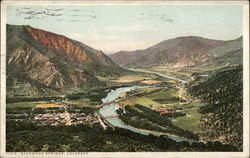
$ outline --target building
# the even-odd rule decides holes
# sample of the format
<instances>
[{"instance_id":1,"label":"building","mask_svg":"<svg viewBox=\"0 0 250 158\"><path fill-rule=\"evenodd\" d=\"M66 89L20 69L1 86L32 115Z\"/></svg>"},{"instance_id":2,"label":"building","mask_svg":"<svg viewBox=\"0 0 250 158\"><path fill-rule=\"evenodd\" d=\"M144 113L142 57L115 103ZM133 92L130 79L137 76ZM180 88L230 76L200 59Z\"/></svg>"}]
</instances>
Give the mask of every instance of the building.
<instances>
[{"instance_id":1,"label":"building","mask_svg":"<svg viewBox=\"0 0 250 158\"><path fill-rule=\"evenodd\" d=\"M175 112L171 109L159 109L154 111L160 113L160 115L165 114L171 114Z\"/></svg>"}]
</instances>

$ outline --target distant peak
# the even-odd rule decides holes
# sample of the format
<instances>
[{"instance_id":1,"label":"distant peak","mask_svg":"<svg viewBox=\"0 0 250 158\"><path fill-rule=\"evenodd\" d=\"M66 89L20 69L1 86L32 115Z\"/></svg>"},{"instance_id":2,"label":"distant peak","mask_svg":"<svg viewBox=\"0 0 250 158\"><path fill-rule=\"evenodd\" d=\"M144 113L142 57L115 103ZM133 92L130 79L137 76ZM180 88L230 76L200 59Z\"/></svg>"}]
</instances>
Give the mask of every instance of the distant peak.
<instances>
[{"instance_id":1,"label":"distant peak","mask_svg":"<svg viewBox=\"0 0 250 158\"><path fill-rule=\"evenodd\" d=\"M180 37L175 38L177 39L181 39L192 38L205 39L203 37L197 36L182 36Z\"/></svg>"},{"instance_id":2,"label":"distant peak","mask_svg":"<svg viewBox=\"0 0 250 158\"><path fill-rule=\"evenodd\" d=\"M212 39L199 36L180 36L182 37L173 38L176 39L184 39L197 40L209 40L218 41L222 41L224 40Z\"/></svg>"}]
</instances>

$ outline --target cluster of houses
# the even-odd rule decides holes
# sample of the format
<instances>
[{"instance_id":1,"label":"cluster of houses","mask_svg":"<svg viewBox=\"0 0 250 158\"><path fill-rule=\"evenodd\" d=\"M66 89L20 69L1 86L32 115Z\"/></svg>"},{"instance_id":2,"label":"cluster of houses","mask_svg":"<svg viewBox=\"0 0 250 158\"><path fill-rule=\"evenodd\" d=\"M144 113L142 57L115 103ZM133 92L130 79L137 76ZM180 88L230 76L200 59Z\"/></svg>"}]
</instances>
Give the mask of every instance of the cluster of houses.
<instances>
[{"instance_id":1,"label":"cluster of houses","mask_svg":"<svg viewBox=\"0 0 250 158\"><path fill-rule=\"evenodd\" d=\"M76 114L65 112L63 113L58 113L50 114L52 113L40 114L35 114L34 121L34 123L41 125L68 125L85 124L95 124L99 123L99 119L93 116L87 115L84 113L76 113Z\"/></svg>"},{"instance_id":2,"label":"cluster of houses","mask_svg":"<svg viewBox=\"0 0 250 158\"><path fill-rule=\"evenodd\" d=\"M64 117L65 119L64 113L56 114L44 113L46 114L35 114L34 118L34 122L38 124L44 125L48 124L53 125L65 124L65 122Z\"/></svg>"},{"instance_id":3,"label":"cluster of houses","mask_svg":"<svg viewBox=\"0 0 250 158\"><path fill-rule=\"evenodd\" d=\"M80 114L76 113L78 114L70 114L70 116L72 124L99 124L100 122L97 117L95 117L91 115L87 115L83 113L78 113Z\"/></svg>"}]
</instances>

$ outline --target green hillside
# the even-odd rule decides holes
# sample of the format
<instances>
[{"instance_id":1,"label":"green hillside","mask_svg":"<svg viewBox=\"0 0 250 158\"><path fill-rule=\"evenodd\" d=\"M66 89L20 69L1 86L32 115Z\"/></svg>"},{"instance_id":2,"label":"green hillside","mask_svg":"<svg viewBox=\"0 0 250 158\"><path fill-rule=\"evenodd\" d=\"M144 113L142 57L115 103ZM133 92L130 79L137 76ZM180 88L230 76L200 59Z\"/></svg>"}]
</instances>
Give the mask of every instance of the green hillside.
<instances>
[{"instance_id":1,"label":"green hillside","mask_svg":"<svg viewBox=\"0 0 250 158\"><path fill-rule=\"evenodd\" d=\"M243 140L243 103L243 66L237 66L233 67L229 67L217 70L210 73L209 77L198 78L190 84L188 91L191 95L196 97L208 105L201 107L199 111L205 115L203 119L203 125L209 130L206 134L205 139L211 141L216 140L224 143L228 143L236 146L242 150Z\"/></svg>"},{"instance_id":2,"label":"green hillside","mask_svg":"<svg viewBox=\"0 0 250 158\"><path fill-rule=\"evenodd\" d=\"M211 56L213 56L214 57L198 66L200 68L206 69L208 68L215 69L229 66L242 65L243 63L243 45L242 41L243 37L240 37L240 38L233 40L229 41L228 40L226 44L219 47L217 47L207 52L206 53Z\"/></svg>"}]
</instances>

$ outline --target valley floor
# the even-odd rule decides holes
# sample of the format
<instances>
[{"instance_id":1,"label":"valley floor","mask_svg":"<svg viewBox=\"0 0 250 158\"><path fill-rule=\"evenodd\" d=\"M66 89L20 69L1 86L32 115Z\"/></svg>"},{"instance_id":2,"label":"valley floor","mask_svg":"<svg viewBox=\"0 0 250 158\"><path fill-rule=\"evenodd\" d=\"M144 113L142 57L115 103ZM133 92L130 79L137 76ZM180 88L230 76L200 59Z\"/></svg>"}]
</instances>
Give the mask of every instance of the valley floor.
<instances>
[{"instance_id":1,"label":"valley floor","mask_svg":"<svg viewBox=\"0 0 250 158\"><path fill-rule=\"evenodd\" d=\"M159 119L166 119L170 121L172 125L184 130L192 132L199 135L201 133L205 131L201 122L202 116L198 111L199 107L204 105L198 100L193 99L189 98L186 101L187 97L183 93L183 88L178 87L168 88L161 88L157 87L155 88L150 88L138 89L137 91L143 92L151 91L148 93L144 93L143 95L130 97L120 102L119 101L119 105L126 106L131 106L126 108L128 109L132 108L133 110L137 109L136 106L143 106L148 108L148 116L150 113L155 114L154 117L159 117ZM156 123L152 123L149 119L143 119L146 125L144 127L149 129L151 125L151 130L160 131L160 132L167 131L167 129ZM134 121L129 123L141 125L142 120L136 116L127 116L127 120L132 119ZM124 114L128 115L128 113Z\"/></svg>"},{"instance_id":2,"label":"valley floor","mask_svg":"<svg viewBox=\"0 0 250 158\"><path fill-rule=\"evenodd\" d=\"M70 125L84 125L93 128L93 130L101 128L108 129L110 128L117 129L110 124L98 113L98 109L102 104L102 100L109 92L118 87L137 85L149 85L149 87L136 89L120 94L116 103L126 111L120 110L117 111L119 118L126 124L133 127L154 132L170 134L190 139L203 141L208 129L204 125L204 115L198 110L206 104L195 97L191 96L187 93L188 85L180 84L176 81L148 73L132 73L127 75L116 78L108 78L99 77L99 79L106 82L109 87L82 93L75 93L67 95L60 99L44 101L32 101L26 102L8 103L6 113L8 125L6 130L12 130L8 128L16 128L13 122L29 124L30 128L40 128L40 126L53 126L57 128L62 128L59 126ZM165 149L172 151L176 151L169 148L160 149L157 145L143 142L131 138L131 140L123 140L128 143L130 142L140 151L166 151ZM157 71L164 74L185 78L186 80L193 81L191 73L185 70L174 71L168 71L158 68L154 68L149 71ZM8 151L17 151L20 149L13 149L12 145L15 141L7 137ZM113 144L113 139L109 140L105 138L105 145L101 144L106 147ZM91 148L78 150L81 151L92 151L94 145L88 144ZM131 151L130 147L126 149L115 149L115 151ZM224 150L235 150L232 146L227 146ZM67 143L66 146L60 146L60 150L67 150ZM138 146L140 143L144 144L139 149ZM102 147L97 147L99 152ZM177 149L178 152L184 149ZM16 131L11 131L13 135ZM47 144L45 143L43 147L45 148ZM137 71L146 71L140 69ZM49 151L55 149L46 149ZM192 149L187 150L192 152ZM104 151L109 151L105 149Z\"/></svg>"}]
</instances>

